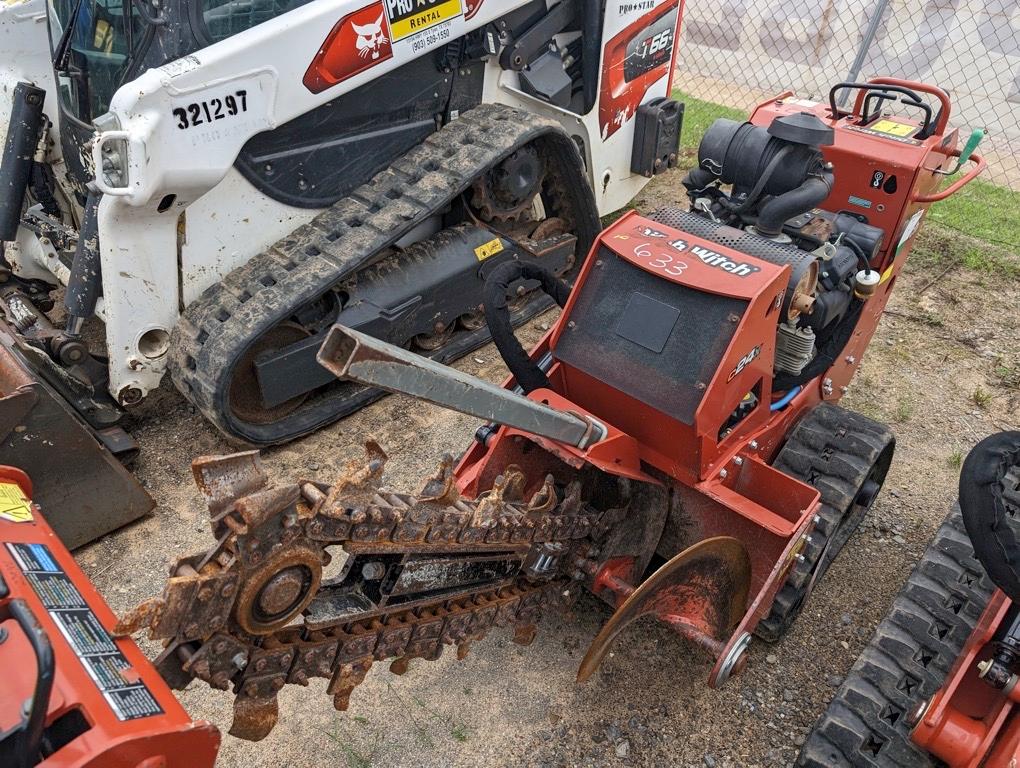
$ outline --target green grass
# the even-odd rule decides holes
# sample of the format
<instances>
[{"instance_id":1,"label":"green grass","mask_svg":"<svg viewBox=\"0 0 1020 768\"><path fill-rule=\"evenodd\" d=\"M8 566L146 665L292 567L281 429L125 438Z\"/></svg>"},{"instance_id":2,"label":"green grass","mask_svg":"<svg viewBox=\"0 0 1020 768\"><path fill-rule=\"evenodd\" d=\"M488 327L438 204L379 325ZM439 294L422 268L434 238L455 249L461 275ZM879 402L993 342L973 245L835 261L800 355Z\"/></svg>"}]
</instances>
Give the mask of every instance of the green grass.
<instances>
[{"instance_id":1,"label":"green grass","mask_svg":"<svg viewBox=\"0 0 1020 768\"><path fill-rule=\"evenodd\" d=\"M992 394L986 390L979 386L978 386L971 395L971 399L974 403L976 405L981 408L987 408L992 398Z\"/></svg>"},{"instance_id":2,"label":"green grass","mask_svg":"<svg viewBox=\"0 0 1020 768\"><path fill-rule=\"evenodd\" d=\"M929 223L936 223L978 239L1015 251L1020 251L1020 225L1017 221L1017 214L1020 209L1020 193L978 178L973 181L947 200L933 205L928 214Z\"/></svg>"},{"instance_id":3,"label":"green grass","mask_svg":"<svg viewBox=\"0 0 1020 768\"><path fill-rule=\"evenodd\" d=\"M948 457L947 462L950 467L958 470L962 465L964 457L964 452L960 449L955 449L953 453Z\"/></svg>"}]
</instances>

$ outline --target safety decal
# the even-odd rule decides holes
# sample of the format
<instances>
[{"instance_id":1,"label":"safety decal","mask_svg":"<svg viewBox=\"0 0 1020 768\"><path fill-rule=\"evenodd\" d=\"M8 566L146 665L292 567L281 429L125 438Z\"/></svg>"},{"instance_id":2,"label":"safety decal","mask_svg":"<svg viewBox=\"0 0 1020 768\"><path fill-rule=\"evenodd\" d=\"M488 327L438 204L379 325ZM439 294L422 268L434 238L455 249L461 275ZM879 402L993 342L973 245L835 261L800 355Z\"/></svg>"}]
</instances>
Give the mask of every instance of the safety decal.
<instances>
[{"instance_id":1,"label":"safety decal","mask_svg":"<svg viewBox=\"0 0 1020 768\"><path fill-rule=\"evenodd\" d=\"M502 242L496 238L473 249L478 260L483 261L488 258L503 251L504 250Z\"/></svg>"},{"instance_id":2,"label":"safety decal","mask_svg":"<svg viewBox=\"0 0 1020 768\"><path fill-rule=\"evenodd\" d=\"M854 131L898 142L903 144L918 145L923 143L912 136L918 131L918 126L887 119L881 119L868 126L847 126L848 130Z\"/></svg>"},{"instance_id":3,"label":"safety decal","mask_svg":"<svg viewBox=\"0 0 1020 768\"><path fill-rule=\"evenodd\" d=\"M19 485L14 483L2 482L0 486L0 519L16 523L30 522L34 519L31 509L31 504L24 494Z\"/></svg>"},{"instance_id":4,"label":"safety decal","mask_svg":"<svg viewBox=\"0 0 1020 768\"><path fill-rule=\"evenodd\" d=\"M922 208L915 212L907 222L895 249L895 254L898 254L903 247L913 236L917 230L926 210Z\"/></svg>"},{"instance_id":5,"label":"safety decal","mask_svg":"<svg viewBox=\"0 0 1020 768\"><path fill-rule=\"evenodd\" d=\"M50 617L118 718L123 721L159 715L164 711L144 682L139 680L136 672L73 583L57 562L49 548L42 544L7 543L6 547L47 611Z\"/></svg>"},{"instance_id":6,"label":"safety decal","mask_svg":"<svg viewBox=\"0 0 1020 768\"><path fill-rule=\"evenodd\" d=\"M917 130L917 126L905 123L902 123L887 119L882 119L869 126L870 130L880 134L884 134L901 138L905 138L911 135Z\"/></svg>"},{"instance_id":7,"label":"safety decal","mask_svg":"<svg viewBox=\"0 0 1020 768\"><path fill-rule=\"evenodd\" d=\"M455 18L462 14L461 0L384 0L393 42L400 40Z\"/></svg>"}]
</instances>

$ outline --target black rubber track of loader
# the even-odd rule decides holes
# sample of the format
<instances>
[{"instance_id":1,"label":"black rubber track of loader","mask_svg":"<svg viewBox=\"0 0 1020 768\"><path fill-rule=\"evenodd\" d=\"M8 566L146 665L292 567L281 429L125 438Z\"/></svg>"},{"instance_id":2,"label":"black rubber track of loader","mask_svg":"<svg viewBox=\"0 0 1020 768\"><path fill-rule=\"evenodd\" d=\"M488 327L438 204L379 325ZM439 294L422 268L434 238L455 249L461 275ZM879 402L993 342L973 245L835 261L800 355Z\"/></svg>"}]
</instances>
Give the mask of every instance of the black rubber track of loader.
<instances>
[{"instance_id":1,"label":"black rubber track of loader","mask_svg":"<svg viewBox=\"0 0 1020 768\"><path fill-rule=\"evenodd\" d=\"M231 373L245 352L262 335L344 279L377 260L379 254L466 190L473 180L523 145L539 141L547 154L547 169L557 204L553 208L570 210L579 217L570 223L577 240L577 267L586 255L600 228L594 199L589 183L577 147L557 123L526 111L488 103L465 112L332 207L222 278L185 309L170 339L169 366L175 386L226 436L251 444L264 445L283 442L314 431L381 396L381 391L360 388L351 396L339 389L303 406L284 420L267 424L243 423L232 414L228 396ZM462 354L489 341L488 331L483 327L459 344L456 353ZM514 317L516 323L550 304L546 302ZM443 362L456 355L432 355Z\"/></svg>"},{"instance_id":2,"label":"black rubber track of loader","mask_svg":"<svg viewBox=\"0 0 1020 768\"><path fill-rule=\"evenodd\" d=\"M943 684L995 588L976 559L957 504L946 519L851 670L804 745L796 764L805 768L916 766L930 766L936 764L910 741L906 717L917 704L933 695Z\"/></svg>"},{"instance_id":3,"label":"black rubber track of loader","mask_svg":"<svg viewBox=\"0 0 1020 768\"><path fill-rule=\"evenodd\" d=\"M882 484L896 443L892 432L883 424L830 403L821 403L797 423L773 463L776 468L816 488L822 497L815 528L802 551L803 560L795 563L778 593L768 615L758 624L754 634L769 642L776 642L796 619L811 588L823 575L866 513L867 507L852 510L859 491L877 463L881 464L877 483ZM847 513L858 517L841 525Z\"/></svg>"}]
</instances>

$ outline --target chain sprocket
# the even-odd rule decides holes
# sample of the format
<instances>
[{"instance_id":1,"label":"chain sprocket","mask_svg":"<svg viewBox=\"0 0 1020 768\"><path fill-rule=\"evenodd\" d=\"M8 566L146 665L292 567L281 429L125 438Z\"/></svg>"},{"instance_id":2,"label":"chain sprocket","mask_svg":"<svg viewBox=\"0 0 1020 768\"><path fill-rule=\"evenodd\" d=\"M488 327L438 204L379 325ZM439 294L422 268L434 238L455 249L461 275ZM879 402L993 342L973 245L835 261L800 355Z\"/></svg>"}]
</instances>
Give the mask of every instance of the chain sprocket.
<instances>
[{"instance_id":1,"label":"chain sprocket","mask_svg":"<svg viewBox=\"0 0 1020 768\"><path fill-rule=\"evenodd\" d=\"M215 544L205 553L178 560L160 597L145 601L118 623L117 634L129 634L144 628L166 645L156 665L171 685L182 689L193 677L237 694L231 735L256 741L268 734L278 720L277 693L287 682L306 686L311 677L327 677L336 708L346 710L351 693L375 662L393 658L392 671L403 674L412 658L438 659L445 645L457 645L459 659L493 627L512 627L516 643L530 644L543 608L565 602L577 573L572 563L621 511L599 512L583 501L581 481L557 485L551 476L529 485L521 471L511 465L478 500L461 499L454 482L452 457L444 457L438 472L416 497L380 487L386 456L376 442L367 443L368 463L351 466L333 487L311 482L271 486L256 451L197 459L192 466L196 481L207 499ZM345 559L338 575L325 575L338 546Z\"/></svg>"},{"instance_id":2,"label":"chain sprocket","mask_svg":"<svg viewBox=\"0 0 1020 768\"><path fill-rule=\"evenodd\" d=\"M546 173L544 162L534 147L527 146L517 150L495 167L474 181L471 188L471 204L478 212L479 217L486 222L508 222L518 220L529 211L536 196L541 190Z\"/></svg>"}]
</instances>

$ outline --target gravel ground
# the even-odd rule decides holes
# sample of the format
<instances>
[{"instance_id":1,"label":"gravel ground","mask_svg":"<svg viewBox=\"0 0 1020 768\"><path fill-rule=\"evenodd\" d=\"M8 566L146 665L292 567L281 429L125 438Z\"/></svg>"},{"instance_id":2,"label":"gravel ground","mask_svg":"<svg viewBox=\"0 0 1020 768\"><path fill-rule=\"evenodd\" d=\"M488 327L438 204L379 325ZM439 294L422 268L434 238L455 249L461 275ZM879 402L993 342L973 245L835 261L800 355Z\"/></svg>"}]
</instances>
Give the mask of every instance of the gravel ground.
<instances>
[{"instance_id":1,"label":"gravel ground","mask_svg":"<svg viewBox=\"0 0 1020 768\"><path fill-rule=\"evenodd\" d=\"M323 681L282 691L279 726L257 745L225 737L219 764L224 768L343 766L620 765L751 766L787 765L951 504L961 458L974 443L993 430L1020 427L1020 395L1015 378L1020 368L1020 284L997 276L956 269L931 282L939 271L920 258L907 270L844 404L894 426L899 445L886 486L869 516L820 585L793 630L778 644L752 643L747 671L719 692L706 687L710 661L652 622L623 636L596 676L584 686L575 683L576 667L609 611L594 599L582 599L569 614L546 617L534 645L521 649L498 631L476 646L462 663L449 650L438 662L414 662L408 675L396 677L380 663L353 695L349 713L334 713ZM160 591L168 562L182 554L205 549L210 543L205 509L190 477L189 461L197 455L230 451L230 447L168 384L133 414L130 428L143 447L136 470L158 503L153 516L76 553L117 613ZM349 461L360 458L363 438L375 436L391 454L385 482L392 487L416 491L444 451L458 453L470 440L476 421L393 395L328 430L263 454L271 476L285 482L301 477L332 481ZM179 696L192 716L211 720L225 732L230 723L232 696L195 683ZM490 346L463 360L458 367L493 381L502 380L506 370ZM680 197L679 176L670 174L657 180L635 204L644 211ZM521 330L521 338L532 343L556 316L550 313ZM929 233L921 245L930 252L945 245ZM159 649L142 639L151 656Z\"/></svg>"}]
</instances>

